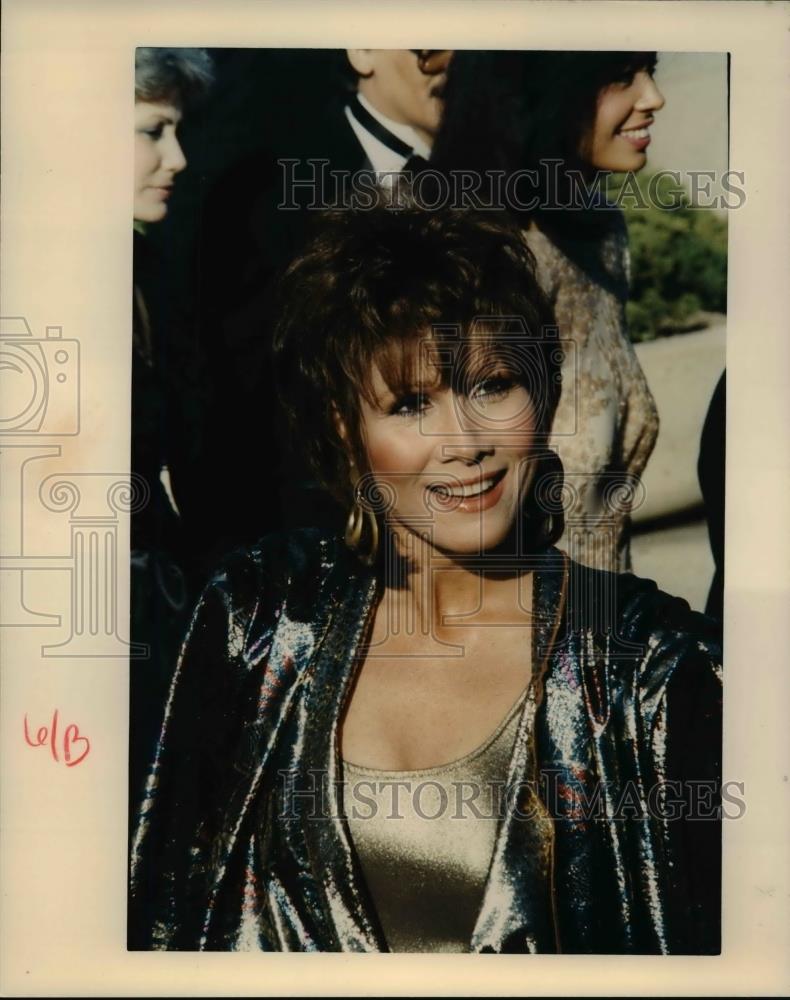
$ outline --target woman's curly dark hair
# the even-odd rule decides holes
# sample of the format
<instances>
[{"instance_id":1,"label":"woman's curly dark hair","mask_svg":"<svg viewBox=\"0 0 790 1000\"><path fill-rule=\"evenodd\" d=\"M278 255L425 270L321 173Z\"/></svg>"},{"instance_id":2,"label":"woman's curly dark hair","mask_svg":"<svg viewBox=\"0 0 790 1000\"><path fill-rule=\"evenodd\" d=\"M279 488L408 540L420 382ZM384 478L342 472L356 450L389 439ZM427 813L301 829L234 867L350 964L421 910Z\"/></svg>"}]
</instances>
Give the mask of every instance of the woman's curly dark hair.
<instances>
[{"instance_id":1,"label":"woman's curly dark hair","mask_svg":"<svg viewBox=\"0 0 790 1000\"><path fill-rule=\"evenodd\" d=\"M517 226L501 215L463 210L394 207L393 197L382 194L372 209L336 209L317 216L312 236L280 280L273 345L276 382L292 443L302 448L318 482L345 506L352 502L351 462L361 472L368 471L361 426L361 399L374 403L371 375L374 362L394 394L412 391L425 345L437 347L452 360L441 368L442 381L460 392L471 389L494 362L527 387L537 416L539 440L548 434L559 397L562 355L551 309L535 277L534 259Z\"/></svg>"}]
</instances>

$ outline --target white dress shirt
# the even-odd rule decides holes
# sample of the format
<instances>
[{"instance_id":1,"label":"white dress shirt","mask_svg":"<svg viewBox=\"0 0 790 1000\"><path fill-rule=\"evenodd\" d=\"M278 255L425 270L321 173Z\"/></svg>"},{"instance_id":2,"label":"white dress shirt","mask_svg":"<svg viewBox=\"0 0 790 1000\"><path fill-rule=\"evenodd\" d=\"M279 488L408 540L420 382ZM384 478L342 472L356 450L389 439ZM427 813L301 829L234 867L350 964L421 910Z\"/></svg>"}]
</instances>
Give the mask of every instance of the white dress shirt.
<instances>
[{"instance_id":1,"label":"white dress shirt","mask_svg":"<svg viewBox=\"0 0 790 1000\"><path fill-rule=\"evenodd\" d=\"M388 176L398 172L403 169L408 158L391 149L374 136L361 124L354 117L347 106L344 111L350 125L377 175L379 183L387 181ZM357 94L360 104L390 132L413 148L414 153L428 159L431 151L430 147L411 126L394 121L381 113L362 95Z\"/></svg>"}]
</instances>

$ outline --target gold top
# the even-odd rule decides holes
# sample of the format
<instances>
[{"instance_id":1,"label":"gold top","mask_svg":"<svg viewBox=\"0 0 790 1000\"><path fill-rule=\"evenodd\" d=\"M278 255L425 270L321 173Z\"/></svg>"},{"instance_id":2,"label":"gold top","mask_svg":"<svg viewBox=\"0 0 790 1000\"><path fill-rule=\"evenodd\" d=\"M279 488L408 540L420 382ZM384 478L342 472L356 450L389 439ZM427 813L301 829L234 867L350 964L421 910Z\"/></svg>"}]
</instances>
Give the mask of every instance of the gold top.
<instances>
[{"instance_id":1,"label":"gold top","mask_svg":"<svg viewBox=\"0 0 790 1000\"><path fill-rule=\"evenodd\" d=\"M525 690L489 739L468 754L445 765L414 771L372 769L343 761L345 815L390 952L467 952L480 908L503 806L508 767L525 697Z\"/></svg>"}]
</instances>

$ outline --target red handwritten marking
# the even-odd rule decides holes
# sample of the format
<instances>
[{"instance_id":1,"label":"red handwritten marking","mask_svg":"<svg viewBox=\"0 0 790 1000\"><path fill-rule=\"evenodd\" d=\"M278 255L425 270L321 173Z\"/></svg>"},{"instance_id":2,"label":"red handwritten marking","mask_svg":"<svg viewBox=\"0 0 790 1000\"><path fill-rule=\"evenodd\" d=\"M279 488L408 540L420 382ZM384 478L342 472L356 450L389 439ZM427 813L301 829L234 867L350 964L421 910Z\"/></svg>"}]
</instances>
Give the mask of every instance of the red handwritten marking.
<instances>
[{"instance_id":1,"label":"red handwritten marking","mask_svg":"<svg viewBox=\"0 0 790 1000\"><path fill-rule=\"evenodd\" d=\"M64 754L67 767L71 767L81 763L90 751L90 742L87 737L79 735L79 727L75 724L70 724L66 729L64 737ZM85 743L85 748L81 755L72 761L71 756L71 751L72 745L78 742Z\"/></svg>"},{"instance_id":2,"label":"red handwritten marking","mask_svg":"<svg viewBox=\"0 0 790 1000\"><path fill-rule=\"evenodd\" d=\"M72 767L82 762L90 751L90 742L88 738L80 735L78 726L71 722L65 729L62 742L62 749L64 762L67 767ZM51 727L42 726L37 729L35 736L35 740L31 739L26 713L24 717L24 737L27 744L34 748L42 746L49 742L50 753L54 761L59 763L61 759L58 752L59 748L57 738L59 710L56 709L53 714ZM72 759L74 746L78 743L84 744L84 749L80 755Z\"/></svg>"}]
</instances>

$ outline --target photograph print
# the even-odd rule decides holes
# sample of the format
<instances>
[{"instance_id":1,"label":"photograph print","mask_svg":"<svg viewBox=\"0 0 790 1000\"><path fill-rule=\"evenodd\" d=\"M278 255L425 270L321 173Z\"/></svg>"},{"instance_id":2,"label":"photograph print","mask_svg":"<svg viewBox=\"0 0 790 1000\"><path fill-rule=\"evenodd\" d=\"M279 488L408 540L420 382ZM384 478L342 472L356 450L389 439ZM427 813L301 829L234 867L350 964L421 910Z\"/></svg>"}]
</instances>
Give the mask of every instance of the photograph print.
<instances>
[{"instance_id":1,"label":"photograph print","mask_svg":"<svg viewBox=\"0 0 790 1000\"><path fill-rule=\"evenodd\" d=\"M149 501L131 514L131 642L143 653L130 659L128 950L716 955L721 951L722 713L727 215L744 201L743 175L728 169L728 53L625 51L141 48L135 51L133 249L132 472Z\"/></svg>"}]
</instances>

